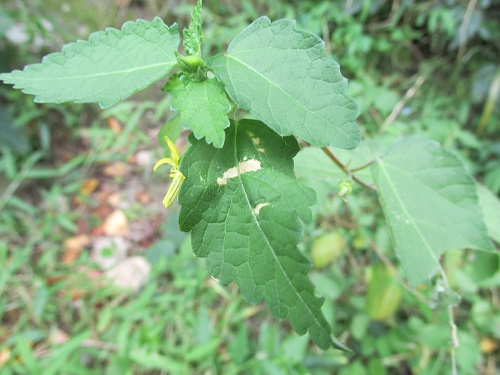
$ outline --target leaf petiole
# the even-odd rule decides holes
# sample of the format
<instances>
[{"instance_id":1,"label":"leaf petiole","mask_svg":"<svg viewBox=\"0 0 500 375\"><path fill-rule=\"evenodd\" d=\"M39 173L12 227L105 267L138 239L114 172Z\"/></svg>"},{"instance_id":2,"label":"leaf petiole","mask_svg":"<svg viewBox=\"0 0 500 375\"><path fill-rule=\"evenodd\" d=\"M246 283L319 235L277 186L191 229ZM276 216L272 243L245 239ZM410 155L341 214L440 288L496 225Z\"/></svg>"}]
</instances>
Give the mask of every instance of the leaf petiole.
<instances>
[{"instance_id":1,"label":"leaf petiole","mask_svg":"<svg viewBox=\"0 0 500 375\"><path fill-rule=\"evenodd\" d=\"M342 170L351 178L355 181L357 182L364 187L372 191L377 191L376 187L365 182L358 177L353 174L353 170L349 169L349 167L342 163L327 147L323 147L322 149L329 158ZM363 168L368 166L369 164L373 163L373 161L368 164L355 170L359 170Z\"/></svg>"}]
</instances>

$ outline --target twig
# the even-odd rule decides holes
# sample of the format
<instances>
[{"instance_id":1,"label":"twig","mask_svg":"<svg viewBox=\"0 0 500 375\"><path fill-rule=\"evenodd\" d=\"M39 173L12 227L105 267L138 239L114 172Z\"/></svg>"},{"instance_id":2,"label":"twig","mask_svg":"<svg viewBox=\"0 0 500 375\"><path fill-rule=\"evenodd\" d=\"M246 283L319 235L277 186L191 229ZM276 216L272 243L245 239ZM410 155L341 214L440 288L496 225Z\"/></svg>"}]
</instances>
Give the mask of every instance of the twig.
<instances>
[{"instance_id":1,"label":"twig","mask_svg":"<svg viewBox=\"0 0 500 375\"><path fill-rule=\"evenodd\" d=\"M459 346L458 332L457 327L454 320L453 307L453 305L450 305L449 307L448 305L449 324L451 328L451 346L450 350L452 365L452 375L456 375L458 374L457 369L456 354L456 350Z\"/></svg>"},{"instance_id":2,"label":"twig","mask_svg":"<svg viewBox=\"0 0 500 375\"><path fill-rule=\"evenodd\" d=\"M399 115L401 111L409 100L413 97L420 86L425 82L426 78L423 75L418 78L415 82L408 90L401 100L396 104L391 113L386 119L380 128L379 133L384 133L387 129L394 121Z\"/></svg>"},{"instance_id":3,"label":"twig","mask_svg":"<svg viewBox=\"0 0 500 375\"><path fill-rule=\"evenodd\" d=\"M448 307L448 313L449 323L451 330L451 346L450 351L452 366L452 375L458 375L456 356L456 350L459 346L458 331L454 318L453 310L453 306L451 303ZM440 271L445 287L450 291L450 286L447 277L446 273L440 265Z\"/></svg>"},{"instance_id":4,"label":"twig","mask_svg":"<svg viewBox=\"0 0 500 375\"><path fill-rule=\"evenodd\" d=\"M375 162L375 159L363 165L356 168L350 169L351 172L355 172L366 168L368 167Z\"/></svg>"},{"instance_id":5,"label":"twig","mask_svg":"<svg viewBox=\"0 0 500 375\"><path fill-rule=\"evenodd\" d=\"M462 24L460 28L459 35L459 48L457 56L457 61L461 59L464 54L467 42L467 33L469 26L470 21L474 10L477 4L477 0L470 0L467 7L464 15Z\"/></svg>"},{"instance_id":6,"label":"twig","mask_svg":"<svg viewBox=\"0 0 500 375\"><path fill-rule=\"evenodd\" d=\"M342 170L350 177L364 187L372 191L377 191L376 187L369 184L360 179L352 173L352 171L335 156L327 147L323 147L322 149L329 158Z\"/></svg>"}]
</instances>

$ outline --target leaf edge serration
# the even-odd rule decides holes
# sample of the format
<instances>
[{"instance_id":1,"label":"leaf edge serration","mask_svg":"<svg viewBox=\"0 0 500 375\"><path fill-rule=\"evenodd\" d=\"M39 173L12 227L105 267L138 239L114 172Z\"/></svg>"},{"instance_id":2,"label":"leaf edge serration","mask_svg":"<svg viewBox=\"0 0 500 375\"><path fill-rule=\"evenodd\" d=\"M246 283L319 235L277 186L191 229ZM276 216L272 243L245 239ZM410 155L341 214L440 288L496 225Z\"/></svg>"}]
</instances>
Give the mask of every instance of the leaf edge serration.
<instances>
[{"instance_id":1,"label":"leaf edge serration","mask_svg":"<svg viewBox=\"0 0 500 375\"><path fill-rule=\"evenodd\" d=\"M128 35L134 34L142 38L148 30L153 28L158 30L160 36L168 32L173 38L177 36L176 49L180 43L179 26L175 23L170 26L166 25L161 18L155 17L151 22L141 19L125 22L120 29L111 27L91 33L87 40L79 40L66 44L62 47L60 52L53 52L43 57L41 62L33 64L27 65L21 70L17 69L9 73L0 73L0 80L7 84L13 85L13 88L20 89L23 93L35 96L33 100L37 103L63 103L67 102L86 103L97 102L101 108L106 108L126 98L131 95L148 87L156 81L165 77L172 69L176 65L176 61L160 76L149 82L145 82L129 94L121 96L119 100L113 101L93 101L68 99L56 100L45 100L40 98L41 94L33 91L35 90L30 86L15 81L25 79L23 75L32 71L39 71L52 64L57 64L61 65L73 57L86 48L91 48L103 44L114 47L108 43L111 38L109 36L120 39Z\"/></svg>"},{"instance_id":2,"label":"leaf edge serration","mask_svg":"<svg viewBox=\"0 0 500 375\"><path fill-rule=\"evenodd\" d=\"M227 93L234 102L242 109L248 110L260 120L277 132L282 136L294 135L305 140L312 145L318 147L333 146L348 150L356 148L361 141L362 137L360 127L356 124L355 119L359 116L360 112L359 107L354 99L350 95L346 94L348 80L340 73L340 66L335 60L324 56L325 50L325 42L317 35L309 31L297 28L297 24L295 20L287 18L272 21L266 16L262 16L255 20L238 34L230 43L226 53L219 53L207 59L206 65L216 76L218 80L225 85ZM302 35L302 43L309 44L308 48L300 48L310 50L308 54L312 61L316 60L327 61L335 66L336 71L342 79L342 82L335 82L335 94L341 95L350 103L352 112L351 118L347 119L342 125L336 128L336 131L341 132L344 137L348 140L348 144L343 144L327 139L330 137L319 137L315 140L309 139L297 133L293 128L283 129L269 125L268 121L257 113L252 110L250 105L241 101L236 94L233 86L229 79L228 85L214 70L214 65L221 64L221 59L224 65L225 75L229 77L227 66L227 60L231 53L238 43L262 28L268 28L283 25L283 27L291 27L293 32Z\"/></svg>"},{"instance_id":3,"label":"leaf edge serration","mask_svg":"<svg viewBox=\"0 0 500 375\"><path fill-rule=\"evenodd\" d=\"M214 259L208 245L219 247L210 240L221 237L221 233L213 232L212 225L218 225L210 219L211 214L204 215L210 208L227 212L213 202L219 202L222 198L221 194L226 185L220 186L218 177L215 185L216 174L206 171L200 175L194 170L189 170L190 166L199 163L210 165L215 161L212 156L206 159L201 158L197 147L214 147L190 134L189 140L192 145L182 159L180 168L186 176L186 180L181 189L179 201L182 207L179 217L180 230L191 232L193 250L196 256L206 258L207 267L211 275L224 284L235 282L248 302L255 304L264 301L274 317L280 320L287 317L295 330L300 336L308 332L312 340L321 348L326 350L331 347L346 351L351 351L333 336L330 327L321 310L325 298L316 296L314 285L308 276L312 266L311 261L297 248L301 235L301 223L311 221L309 206L314 203L314 191L302 185L293 174L283 174L295 182L307 199L298 208L281 201L270 204L260 209L259 219L253 214L255 224L269 245L269 250L276 261L276 271L282 281L286 278L289 291L282 290L279 284L271 285L263 280L259 283L253 284L257 279L256 275L245 282L249 270L245 267L241 269L229 260L217 261L221 255L216 255ZM282 226L293 230L294 235L288 238L286 244L279 242L284 247L276 252L277 241L268 236L272 229L269 224L277 220ZM290 158L293 173L293 157L300 149L295 137L290 137L285 142L289 144L287 154ZM235 147L231 142L236 134L233 125L230 129L226 129L226 141L225 150ZM252 172L243 172L239 177L233 176L243 185L242 177L251 178L251 173L259 174L262 170ZM253 120L242 120L260 123L259 127L269 132L274 132L259 121ZM290 262L295 263L296 271L289 270ZM278 210L286 209L287 214L278 216ZM286 297L280 293L288 294L293 292L296 297ZM224 150L214 149L213 157ZM193 205L186 205L190 200L198 202ZM274 167L270 166L262 168L274 171ZM290 306L287 302L298 301ZM256 136L262 139L262 133ZM303 314L308 311L306 319ZM225 250L231 250L232 245ZM230 259L231 253L226 253ZM262 160L263 166L267 162ZM251 236L250 231L246 235Z\"/></svg>"}]
</instances>

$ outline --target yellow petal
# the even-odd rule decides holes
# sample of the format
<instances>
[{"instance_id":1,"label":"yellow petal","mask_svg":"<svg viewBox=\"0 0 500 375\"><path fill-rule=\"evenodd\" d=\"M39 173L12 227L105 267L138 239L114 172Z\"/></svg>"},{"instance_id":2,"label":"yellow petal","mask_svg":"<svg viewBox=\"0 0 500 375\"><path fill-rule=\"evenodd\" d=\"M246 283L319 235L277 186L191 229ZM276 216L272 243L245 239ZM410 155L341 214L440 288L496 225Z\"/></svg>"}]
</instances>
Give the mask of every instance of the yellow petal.
<instances>
[{"instance_id":1,"label":"yellow petal","mask_svg":"<svg viewBox=\"0 0 500 375\"><path fill-rule=\"evenodd\" d=\"M171 158L172 158L178 167L179 163L180 158L178 150L174 143L166 136L165 135L164 139L167 144L171 154Z\"/></svg>"},{"instance_id":2,"label":"yellow petal","mask_svg":"<svg viewBox=\"0 0 500 375\"><path fill-rule=\"evenodd\" d=\"M182 183L185 178L185 176L179 171L178 171L173 180L171 185L168 190L166 195L163 201L163 203L166 209L172 202L173 202L179 191Z\"/></svg>"},{"instance_id":3,"label":"yellow petal","mask_svg":"<svg viewBox=\"0 0 500 375\"><path fill-rule=\"evenodd\" d=\"M163 158L159 160L158 160L154 166L153 169L155 172L156 170L159 166L164 164L168 164L174 167L178 166L173 159L169 158Z\"/></svg>"}]
</instances>

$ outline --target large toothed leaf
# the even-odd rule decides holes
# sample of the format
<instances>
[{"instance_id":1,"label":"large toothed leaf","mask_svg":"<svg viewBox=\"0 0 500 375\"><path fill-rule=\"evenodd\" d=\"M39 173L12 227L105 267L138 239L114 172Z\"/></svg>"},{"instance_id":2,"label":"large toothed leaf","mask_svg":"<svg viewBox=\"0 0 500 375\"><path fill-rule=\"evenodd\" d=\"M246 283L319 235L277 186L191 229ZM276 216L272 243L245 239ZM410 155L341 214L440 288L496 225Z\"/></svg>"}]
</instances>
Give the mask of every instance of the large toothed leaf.
<instances>
[{"instance_id":1,"label":"large toothed leaf","mask_svg":"<svg viewBox=\"0 0 500 375\"><path fill-rule=\"evenodd\" d=\"M345 149L353 149L359 144L361 137L359 128L354 121L358 114L358 107L354 100L344 93L347 87L347 81L340 73L339 65L331 59L323 57L324 51L324 43L319 37L308 32L295 29L295 21L287 19L272 22L266 17L260 17L238 35L231 43L226 54L219 54L207 60L207 65L225 86L228 93L238 106L249 111L281 135L295 135L318 147L330 145Z\"/></svg>"},{"instance_id":2,"label":"large toothed leaf","mask_svg":"<svg viewBox=\"0 0 500 375\"><path fill-rule=\"evenodd\" d=\"M26 93L36 95L35 101L57 103L71 101L82 103L98 102L101 107L108 107L145 88L168 74L177 62L174 52L179 45L180 39L177 25L167 27L160 18L155 18L151 23L143 20L125 23L121 30L111 28L91 34L88 41L80 41L63 46L62 52L50 54L43 59L42 63L26 66L23 71L14 71L10 73L0 74L0 79Z\"/></svg>"},{"instance_id":3,"label":"large toothed leaf","mask_svg":"<svg viewBox=\"0 0 500 375\"><path fill-rule=\"evenodd\" d=\"M301 222L311 221L310 205L315 201L314 192L297 181L294 175L292 157L300 150L294 137L282 138L259 121L244 120L230 126L226 131L226 141L222 149L217 149L203 141L190 137L191 147L183 157L180 167L186 178L179 194L181 208L179 222L182 230L192 232L192 246L196 255L207 258L208 271L224 285L235 280L246 299L255 304L265 299L269 309L276 318L282 319L288 316L294 329L301 335L308 331L316 344L322 348L343 346L330 336L330 328L321 312L322 299L315 297L313 285L307 275L311 267L310 261L296 248L301 236Z\"/></svg>"},{"instance_id":4,"label":"large toothed leaf","mask_svg":"<svg viewBox=\"0 0 500 375\"><path fill-rule=\"evenodd\" d=\"M478 202L475 183L459 160L452 154L442 149L438 143L421 137L408 137L400 140L382 157L372 167L372 173L378 189L379 198L396 244L396 252L405 270L411 285L415 286L432 276L439 268L439 257L448 250L466 248L489 251L493 250Z\"/></svg>"},{"instance_id":5,"label":"large toothed leaf","mask_svg":"<svg viewBox=\"0 0 500 375\"><path fill-rule=\"evenodd\" d=\"M231 108L230 104L223 87L216 79L209 79L202 82L191 81L183 82L179 82L171 92L172 98L172 109L181 113L181 120L184 127L192 130L197 139L204 137L207 143L212 143L216 148L220 148L224 145L225 134L224 130L229 126L229 121L227 114Z\"/></svg>"}]
</instances>

